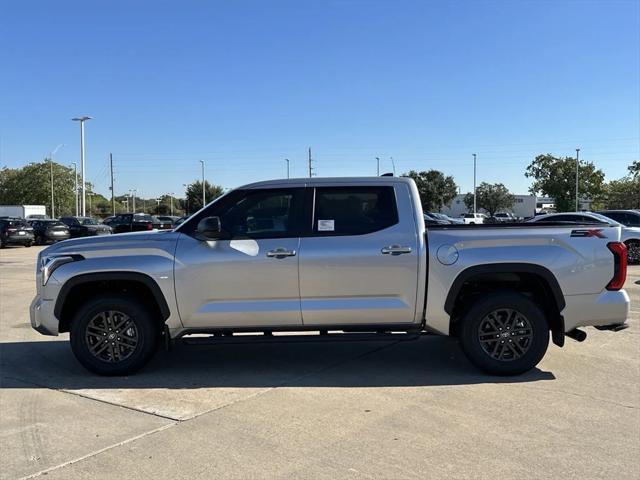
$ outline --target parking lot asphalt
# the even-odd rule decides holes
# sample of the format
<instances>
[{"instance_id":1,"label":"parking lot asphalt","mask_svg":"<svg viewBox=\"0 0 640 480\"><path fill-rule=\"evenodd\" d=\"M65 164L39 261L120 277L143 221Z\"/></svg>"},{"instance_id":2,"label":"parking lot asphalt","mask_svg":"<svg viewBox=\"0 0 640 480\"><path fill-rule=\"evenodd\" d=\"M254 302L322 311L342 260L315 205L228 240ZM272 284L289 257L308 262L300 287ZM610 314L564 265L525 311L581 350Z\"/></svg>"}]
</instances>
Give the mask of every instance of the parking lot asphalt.
<instances>
[{"instance_id":1,"label":"parking lot asphalt","mask_svg":"<svg viewBox=\"0 0 640 480\"><path fill-rule=\"evenodd\" d=\"M615 333L587 329L588 339L580 344L568 339L564 349L551 345L540 367L520 377L500 378L480 374L464 357L453 339L429 335L413 341L274 343L252 343L232 345L183 345L157 355L152 364L133 377L101 378L88 373L74 360L65 335L45 338L30 328L27 309L34 293L35 260L39 247L0 250L0 479L40 476L58 479L112 478L201 479L298 478L316 479L537 478L640 478L640 267L631 267L626 287L632 299L630 329Z\"/></svg>"}]
</instances>

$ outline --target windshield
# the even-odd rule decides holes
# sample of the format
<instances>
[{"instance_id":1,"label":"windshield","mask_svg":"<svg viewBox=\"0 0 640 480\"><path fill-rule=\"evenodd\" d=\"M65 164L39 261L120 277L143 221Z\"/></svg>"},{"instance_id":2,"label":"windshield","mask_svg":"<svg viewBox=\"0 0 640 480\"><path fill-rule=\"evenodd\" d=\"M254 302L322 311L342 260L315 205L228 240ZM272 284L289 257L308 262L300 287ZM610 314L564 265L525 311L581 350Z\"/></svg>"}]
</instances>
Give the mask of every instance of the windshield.
<instances>
[{"instance_id":1,"label":"windshield","mask_svg":"<svg viewBox=\"0 0 640 480\"><path fill-rule=\"evenodd\" d=\"M83 225L97 225L98 223L95 219L91 218L78 218L79 222Z\"/></svg>"}]
</instances>

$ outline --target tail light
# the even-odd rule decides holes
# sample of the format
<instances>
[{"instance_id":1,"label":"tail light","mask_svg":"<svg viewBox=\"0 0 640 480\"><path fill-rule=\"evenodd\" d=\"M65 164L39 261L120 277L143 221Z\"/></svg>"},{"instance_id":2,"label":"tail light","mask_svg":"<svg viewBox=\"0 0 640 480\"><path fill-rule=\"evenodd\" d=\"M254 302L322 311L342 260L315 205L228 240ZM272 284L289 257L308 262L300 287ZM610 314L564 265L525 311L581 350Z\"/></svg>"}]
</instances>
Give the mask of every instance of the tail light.
<instances>
[{"instance_id":1,"label":"tail light","mask_svg":"<svg viewBox=\"0 0 640 480\"><path fill-rule=\"evenodd\" d=\"M148 230L152 230L153 228L153 224L151 223L147 223L146 225L146 229Z\"/></svg>"},{"instance_id":2,"label":"tail light","mask_svg":"<svg viewBox=\"0 0 640 480\"><path fill-rule=\"evenodd\" d=\"M626 280L627 270L627 249L624 243L618 242L611 242L607 244L607 246L614 256L614 275L613 277L606 287L607 290L614 291L622 289Z\"/></svg>"}]
</instances>

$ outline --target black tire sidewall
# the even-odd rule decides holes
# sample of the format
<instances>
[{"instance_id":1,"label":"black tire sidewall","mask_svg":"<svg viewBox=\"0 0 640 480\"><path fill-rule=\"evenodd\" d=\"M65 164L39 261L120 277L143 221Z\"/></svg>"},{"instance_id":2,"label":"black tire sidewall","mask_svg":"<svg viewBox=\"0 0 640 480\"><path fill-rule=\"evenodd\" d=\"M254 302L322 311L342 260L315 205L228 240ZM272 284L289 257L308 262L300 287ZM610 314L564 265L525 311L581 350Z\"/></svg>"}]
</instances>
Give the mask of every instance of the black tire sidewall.
<instances>
[{"instance_id":1,"label":"black tire sidewall","mask_svg":"<svg viewBox=\"0 0 640 480\"><path fill-rule=\"evenodd\" d=\"M491 294L473 304L463 318L460 330L460 343L465 354L473 364L485 372L496 375L515 375L523 373L532 369L540 362L546 352L549 342L549 325L543 312L529 299L521 294L513 292L505 292ZM493 358L485 352L479 341L478 330L481 321L489 313L500 308L508 308L518 311L528 319L532 327L533 333L532 343L528 350L521 358L510 361L501 361Z\"/></svg>"},{"instance_id":2,"label":"black tire sidewall","mask_svg":"<svg viewBox=\"0 0 640 480\"><path fill-rule=\"evenodd\" d=\"M90 299L78 309L72 321L70 329L70 341L72 350L76 358L85 368L94 373L107 376L129 375L143 367L150 359L156 350L159 339L159 327L154 324L152 316L144 304L130 297L110 296L108 297ZM85 332L87 324L96 314L108 310L114 310L127 314L135 324L139 334L138 347L130 357L121 362L115 363L104 362L91 354L85 340Z\"/></svg>"}]
</instances>

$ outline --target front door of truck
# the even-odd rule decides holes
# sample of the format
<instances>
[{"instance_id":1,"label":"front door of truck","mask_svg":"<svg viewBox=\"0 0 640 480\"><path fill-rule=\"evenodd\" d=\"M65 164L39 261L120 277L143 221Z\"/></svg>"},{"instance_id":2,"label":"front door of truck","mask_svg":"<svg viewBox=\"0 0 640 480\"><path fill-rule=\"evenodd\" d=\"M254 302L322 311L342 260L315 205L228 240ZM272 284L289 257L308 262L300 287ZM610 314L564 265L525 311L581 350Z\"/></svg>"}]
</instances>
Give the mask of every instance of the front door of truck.
<instances>
[{"instance_id":1,"label":"front door of truck","mask_svg":"<svg viewBox=\"0 0 640 480\"><path fill-rule=\"evenodd\" d=\"M298 280L299 224L301 220L303 188L279 188L241 190L233 191L187 221L179 230L182 234L178 240L175 257L175 285L178 308L183 325L192 328L244 328L272 326L294 326L302 324ZM214 241L203 241L195 238L195 231L200 220L211 216L219 217L224 237Z\"/></svg>"}]
</instances>

